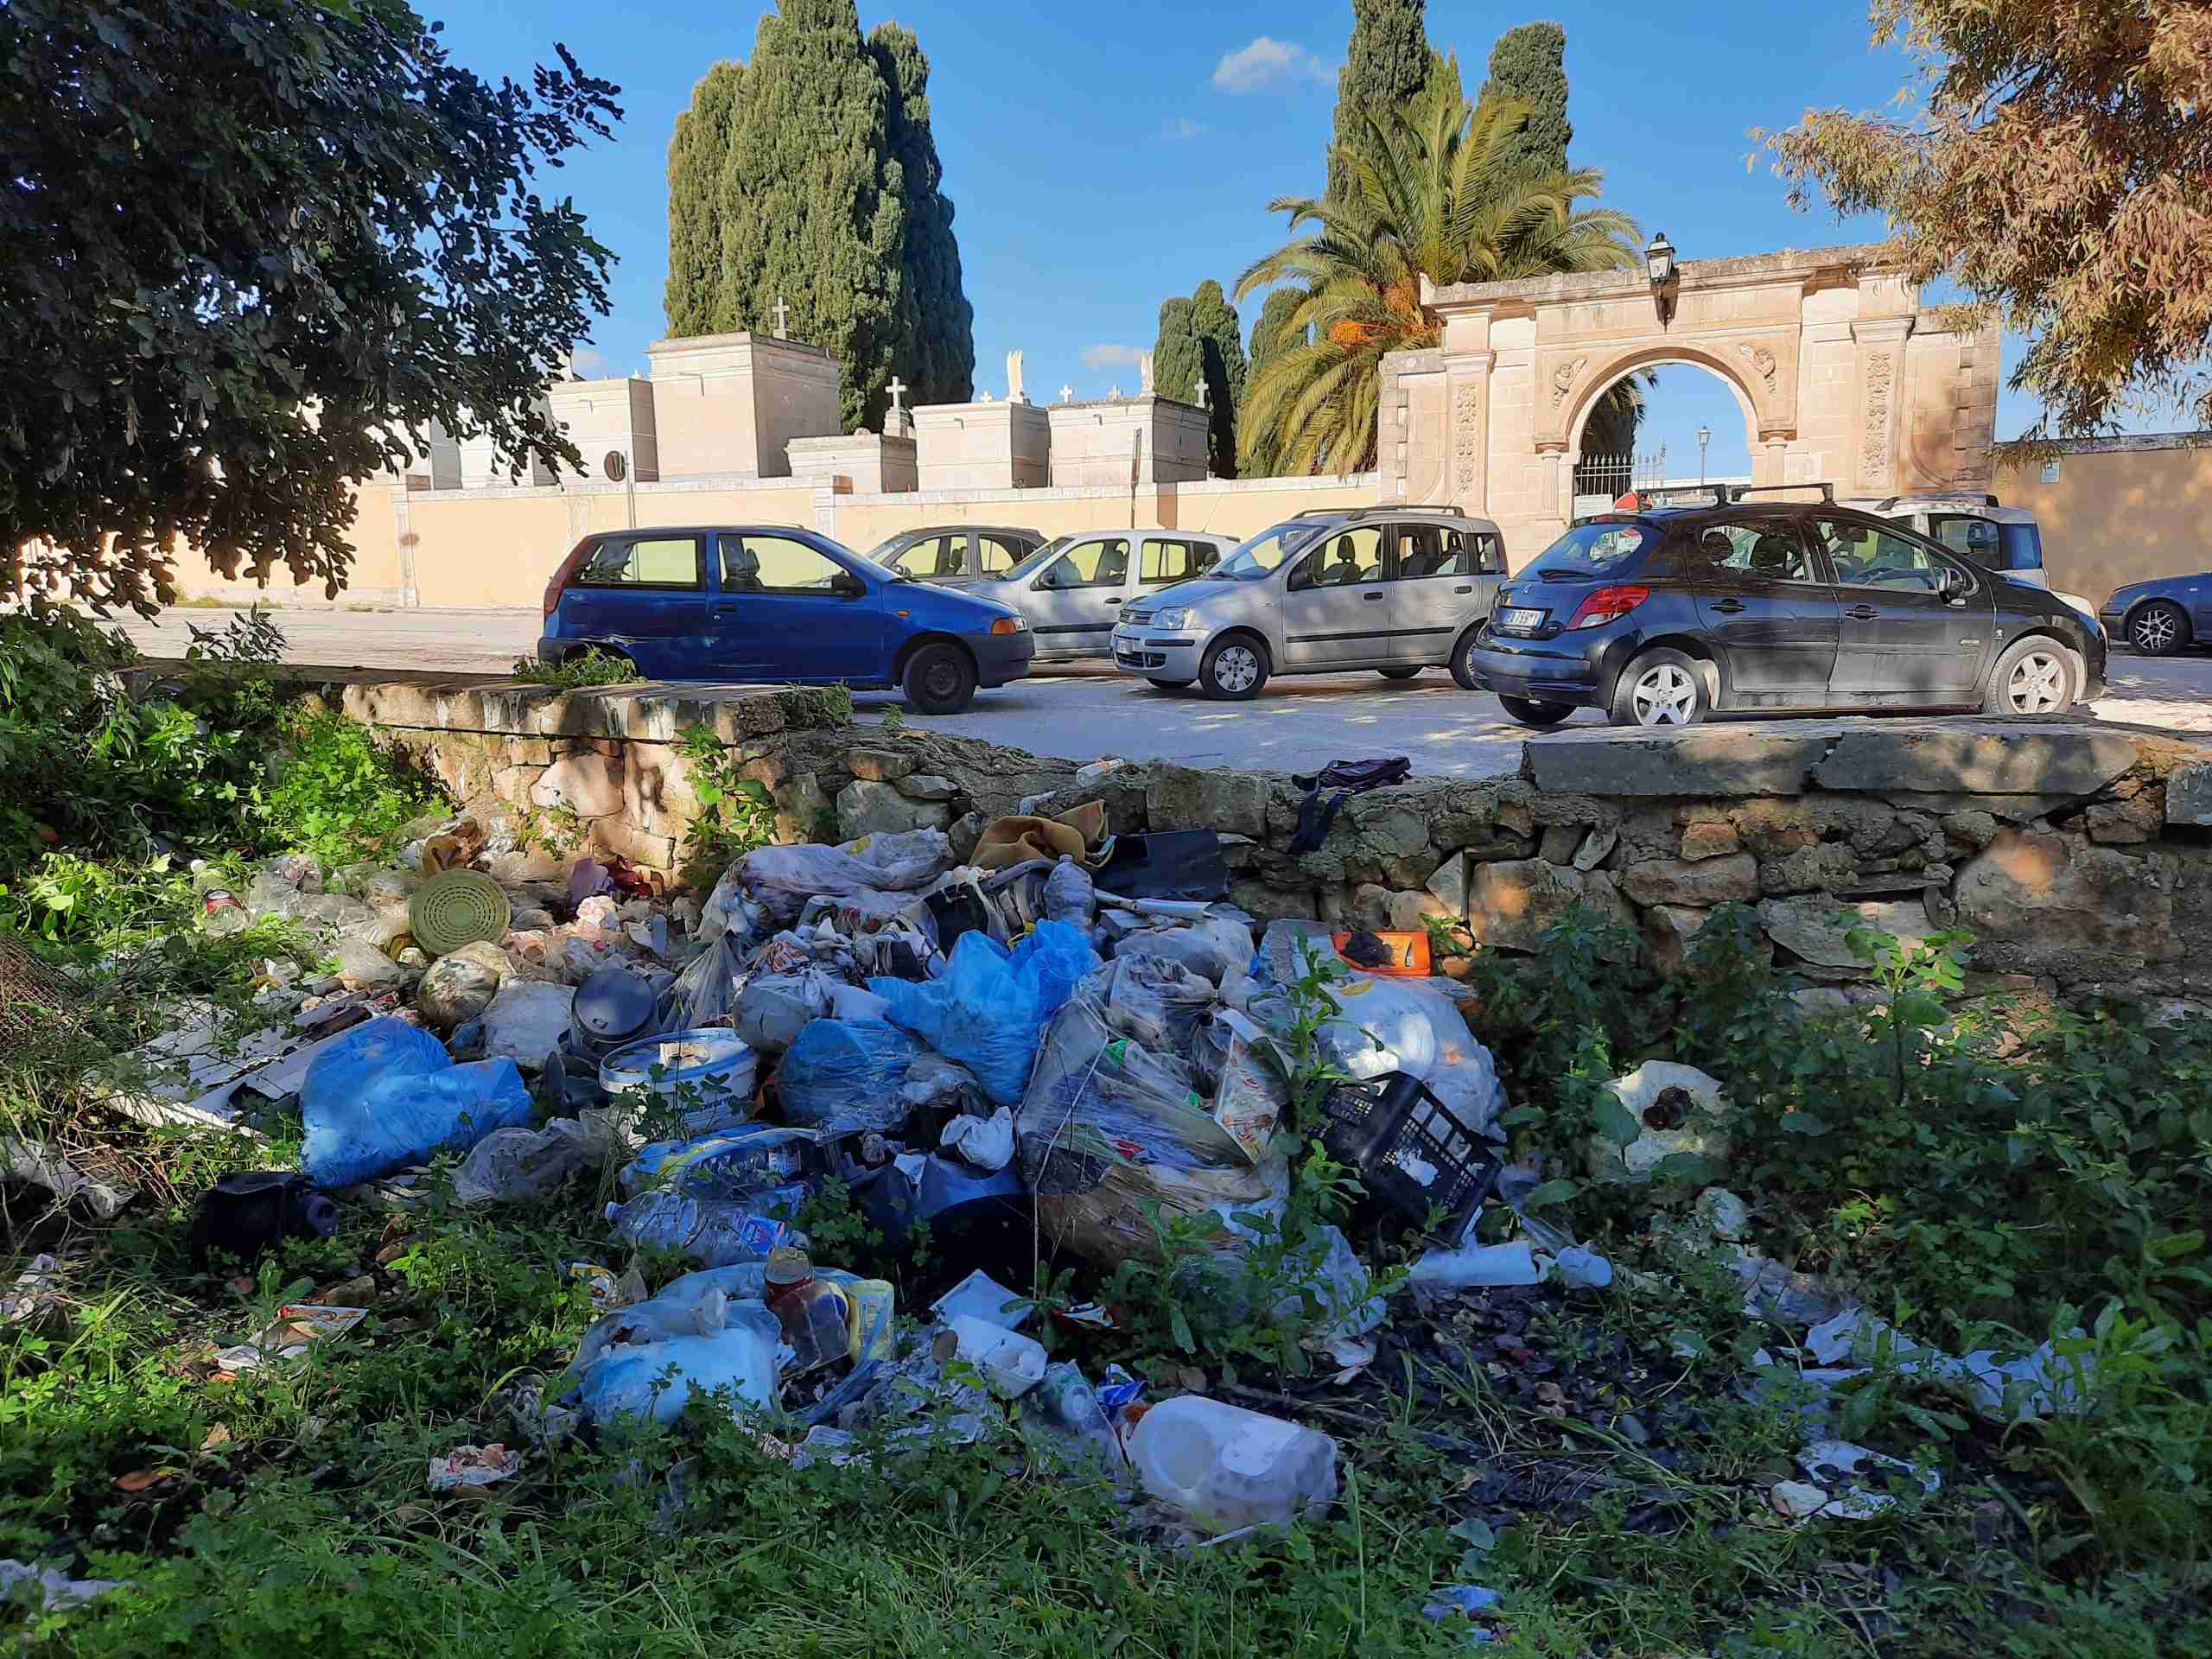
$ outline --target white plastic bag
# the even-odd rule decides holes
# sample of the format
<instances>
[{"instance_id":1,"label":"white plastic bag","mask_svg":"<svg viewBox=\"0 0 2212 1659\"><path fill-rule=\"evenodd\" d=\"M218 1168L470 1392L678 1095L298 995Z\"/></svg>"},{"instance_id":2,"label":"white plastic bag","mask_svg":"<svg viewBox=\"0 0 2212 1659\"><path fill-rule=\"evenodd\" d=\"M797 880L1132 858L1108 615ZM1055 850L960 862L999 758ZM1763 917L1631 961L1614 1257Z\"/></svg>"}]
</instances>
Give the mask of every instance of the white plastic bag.
<instances>
[{"instance_id":1,"label":"white plastic bag","mask_svg":"<svg viewBox=\"0 0 2212 1659\"><path fill-rule=\"evenodd\" d=\"M988 1118L963 1115L947 1122L941 1134L941 1147L978 1170L994 1174L1011 1161L1014 1148L1014 1116L1011 1109L1001 1106Z\"/></svg>"},{"instance_id":2,"label":"white plastic bag","mask_svg":"<svg viewBox=\"0 0 2212 1659\"><path fill-rule=\"evenodd\" d=\"M778 923L789 924L817 897L841 899L867 891L906 892L923 887L952 865L950 843L942 830L918 830L863 837L839 847L815 844L759 848L747 855L742 865L744 887Z\"/></svg>"}]
</instances>

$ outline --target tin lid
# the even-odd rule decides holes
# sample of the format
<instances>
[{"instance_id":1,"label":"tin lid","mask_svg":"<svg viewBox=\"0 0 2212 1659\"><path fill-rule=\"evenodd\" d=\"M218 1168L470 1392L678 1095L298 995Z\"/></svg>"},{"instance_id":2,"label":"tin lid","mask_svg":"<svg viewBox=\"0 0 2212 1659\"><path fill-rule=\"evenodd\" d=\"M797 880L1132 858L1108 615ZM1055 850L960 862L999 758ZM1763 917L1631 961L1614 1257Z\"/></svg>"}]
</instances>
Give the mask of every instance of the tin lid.
<instances>
[{"instance_id":1,"label":"tin lid","mask_svg":"<svg viewBox=\"0 0 2212 1659\"><path fill-rule=\"evenodd\" d=\"M772 1286L786 1286L798 1283L811 1276L811 1262L807 1251L791 1246L776 1246L770 1254L766 1272L766 1283Z\"/></svg>"}]
</instances>

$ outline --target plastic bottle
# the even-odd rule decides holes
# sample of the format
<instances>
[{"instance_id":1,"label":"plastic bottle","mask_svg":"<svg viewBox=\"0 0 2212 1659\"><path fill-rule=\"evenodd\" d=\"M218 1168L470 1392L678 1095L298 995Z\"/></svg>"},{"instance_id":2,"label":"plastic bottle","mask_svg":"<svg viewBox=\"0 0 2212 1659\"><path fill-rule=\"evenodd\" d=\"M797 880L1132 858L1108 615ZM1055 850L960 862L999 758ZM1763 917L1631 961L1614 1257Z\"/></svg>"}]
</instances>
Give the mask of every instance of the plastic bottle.
<instances>
[{"instance_id":1,"label":"plastic bottle","mask_svg":"<svg viewBox=\"0 0 2212 1659\"><path fill-rule=\"evenodd\" d=\"M1332 1437L1313 1429L1201 1396L1186 1395L1154 1407L1144 1414L1132 1434L1129 1454L1147 1492L1220 1532L1252 1525L1290 1522L1304 1511L1332 1503L1338 1493L1337 1445Z\"/></svg>"},{"instance_id":2,"label":"plastic bottle","mask_svg":"<svg viewBox=\"0 0 2212 1659\"><path fill-rule=\"evenodd\" d=\"M790 1368L791 1375L802 1376L848 1357L850 1344L849 1302L838 1287L816 1277L806 1251L783 1245L772 1251L767 1268L766 1303L781 1323L785 1338L796 1355Z\"/></svg>"},{"instance_id":3,"label":"plastic bottle","mask_svg":"<svg viewBox=\"0 0 2212 1659\"><path fill-rule=\"evenodd\" d=\"M970 1316L955 1315L949 1319L935 1348L939 1361L956 1358L976 1366L992 1391L1007 1399L1016 1398L1039 1385L1046 1373L1046 1357L1042 1345L1031 1338Z\"/></svg>"},{"instance_id":4,"label":"plastic bottle","mask_svg":"<svg viewBox=\"0 0 2212 1659\"><path fill-rule=\"evenodd\" d=\"M766 1261L773 1249L785 1243L804 1247L809 1241L787 1223L762 1213L778 1196L772 1192L745 1203L690 1197L674 1192L648 1191L624 1205L610 1205L605 1212L618 1235L633 1245L677 1252L703 1267L716 1268Z\"/></svg>"},{"instance_id":5,"label":"plastic bottle","mask_svg":"<svg viewBox=\"0 0 2212 1659\"><path fill-rule=\"evenodd\" d=\"M1042 1421L1052 1434L1078 1453L1110 1466L1119 1466L1123 1461L1120 1443L1091 1385L1074 1363L1063 1361L1048 1365L1035 1394Z\"/></svg>"},{"instance_id":6,"label":"plastic bottle","mask_svg":"<svg viewBox=\"0 0 2212 1659\"><path fill-rule=\"evenodd\" d=\"M1408 1277L1416 1288L1435 1291L1489 1287L1528 1286L1538 1283L1542 1273L1529 1240L1517 1239L1503 1244L1466 1246L1455 1250L1430 1250L1414 1263Z\"/></svg>"}]
</instances>

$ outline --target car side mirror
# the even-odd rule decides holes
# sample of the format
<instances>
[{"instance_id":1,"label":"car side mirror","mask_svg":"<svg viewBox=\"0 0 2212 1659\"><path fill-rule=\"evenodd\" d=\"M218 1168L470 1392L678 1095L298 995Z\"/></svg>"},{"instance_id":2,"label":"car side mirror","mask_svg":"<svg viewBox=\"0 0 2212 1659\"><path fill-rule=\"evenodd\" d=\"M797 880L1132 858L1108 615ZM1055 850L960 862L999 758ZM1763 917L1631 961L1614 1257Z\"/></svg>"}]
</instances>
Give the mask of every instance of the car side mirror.
<instances>
[{"instance_id":1,"label":"car side mirror","mask_svg":"<svg viewBox=\"0 0 2212 1659\"><path fill-rule=\"evenodd\" d=\"M841 569L831 580L830 591L838 597L851 599L864 597L868 591L867 584L859 576Z\"/></svg>"}]
</instances>

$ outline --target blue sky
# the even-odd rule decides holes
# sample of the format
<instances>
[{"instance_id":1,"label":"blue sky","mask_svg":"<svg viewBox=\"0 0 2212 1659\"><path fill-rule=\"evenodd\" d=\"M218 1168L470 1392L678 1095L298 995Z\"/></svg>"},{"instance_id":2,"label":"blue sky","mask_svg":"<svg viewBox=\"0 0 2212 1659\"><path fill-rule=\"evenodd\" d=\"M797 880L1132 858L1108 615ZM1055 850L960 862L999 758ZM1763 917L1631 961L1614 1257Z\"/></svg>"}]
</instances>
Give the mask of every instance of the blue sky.
<instances>
[{"instance_id":1,"label":"blue sky","mask_svg":"<svg viewBox=\"0 0 2212 1659\"><path fill-rule=\"evenodd\" d=\"M1135 387L1135 353L1152 345L1160 300L1214 276L1225 284L1285 233L1267 200L1316 188L1332 125L1334 77L1351 24L1350 0L1295 8L1224 0L1210 6L1135 0L1110 8L981 0L861 0L863 29L893 17L915 31L931 60L932 115L976 321L979 388L1003 396L1003 354L1021 348L1033 399ZM1878 238L1880 221L1791 211L1749 130L1787 125L1810 105L1873 109L1894 97L1910 67L1902 53L1871 48L1864 7L1716 0L1690 10L1649 3L1548 3L1525 10L1430 0L1430 41L1458 54L1471 95L1499 32L1546 16L1566 27L1575 162L1605 170L1606 198L1693 260ZM643 372L645 346L663 333L666 143L698 77L719 57L747 57L763 4L749 0L417 0L418 10L445 21L450 48L478 73L521 77L564 41L588 70L620 84L626 120L543 186L575 197L600 239L619 253L612 315L598 327L588 372ZM1711 429L1714 474L1749 470L1741 413L1719 382L1699 370L1663 371L1640 444L1666 444L1670 473L1694 472L1699 425ZM1999 435L2012 435L2033 417L2033 405L2008 394L2000 406Z\"/></svg>"}]
</instances>

